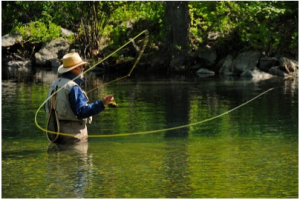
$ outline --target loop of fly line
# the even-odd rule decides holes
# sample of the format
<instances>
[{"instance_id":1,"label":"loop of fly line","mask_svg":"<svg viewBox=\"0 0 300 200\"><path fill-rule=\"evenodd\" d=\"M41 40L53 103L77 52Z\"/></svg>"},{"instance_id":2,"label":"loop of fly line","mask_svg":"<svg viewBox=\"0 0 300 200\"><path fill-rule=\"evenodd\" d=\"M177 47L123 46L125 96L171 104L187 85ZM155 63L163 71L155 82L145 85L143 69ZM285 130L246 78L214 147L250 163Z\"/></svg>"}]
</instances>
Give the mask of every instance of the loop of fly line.
<instances>
[{"instance_id":1,"label":"loop of fly line","mask_svg":"<svg viewBox=\"0 0 300 200\"><path fill-rule=\"evenodd\" d=\"M156 130L144 131L129 133L123 133L104 135L88 135L88 137L116 137L123 136L140 135L154 133L164 132L179 129L197 125L213 120L219 118L236 110L255 100L261 96L269 92L275 88L270 88L249 100L223 113L213 117L203 120L196 122L174 127L161 129ZM121 77L109 82L102 85L107 85L111 83L119 81L126 78L127 77L129 77L139 61L143 53L148 41L149 35L148 31L146 30L145 30L126 43L118 49L90 68L83 73L85 73L89 71L113 55L126 46L131 43L131 41L135 39L145 33L145 37L143 47L139 55L129 73L125 76ZM42 128L37 122L37 114L45 103L54 95L64 87L62 87L59 89L48 98L44 101L38 109L35 115L35 123L36 125L40 130L45 131L49 133L62 135L67 136L73 136L73 134L68 133L64 133L52 131ZM100 86L98 86L88 91L87 92L87 93L91 92L97 89ZM74 80L80 76L80 75L72 79Z\"/></svg>"},{"instance_id":2,"label":"loop of fly line","mask_svg":"<svg viewBox=\"0 0 300 200\"><path fill-rule=\"evenodd\" d=\"M145 30L143 31L134 37L129 40L129 41L119 48L100 61L98 62L88 69L84 71L84 74L96 67L98 65L106 60L131 43L134 40L144 34L145 36L143 46L134 64L127 75L116 79L107 83L106 83L101 86L106 85L111 84L111 83L119 81L128 77L129 77L138 63L140 59L143 54L148 42L149 37L149 33L148 30ZM35 123L36 125L39 129L48 133L55 134L70 136L73 136L73 134L68 133L64 133L52 131L46 129L40 126L37 121L37 116L39 112L41 109L50 98L55 95L61 90L62 90L65 85L67 85L67 82L66 84L54 92L40 105L35 114ZM88 93L93 91L97 89L99 86L96 87L86 92ZM69 81L73 81L76 79L80 77L80 74L73 79ZM91 137L91 136L92 135L88 136Z\"/></svg>"}]
</instances>

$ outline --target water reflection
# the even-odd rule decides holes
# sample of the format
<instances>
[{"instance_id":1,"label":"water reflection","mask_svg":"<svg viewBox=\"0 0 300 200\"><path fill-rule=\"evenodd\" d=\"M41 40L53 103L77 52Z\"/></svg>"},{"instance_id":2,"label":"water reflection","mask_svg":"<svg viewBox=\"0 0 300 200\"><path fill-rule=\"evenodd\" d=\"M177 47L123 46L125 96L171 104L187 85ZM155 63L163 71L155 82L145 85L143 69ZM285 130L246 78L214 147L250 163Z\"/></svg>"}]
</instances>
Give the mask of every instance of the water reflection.
<instances>
[{"instance_id":1,"label":"water reflection","mask_svg":"<svg viewBox=\"0 0 300 200\"><path fill-rule=\"evenodd\" d=\"M34 76L33 76L36 83L42 83L49 84L49 85L58 77L57 68L52 68L47 70L47 71L43 69L37 68L35 72Z\"/></svg>"},{"instance_id":2,"label":"water reflection","mask_svg":"<svg viewBox=\"0 0 300 200\"><path fill-rule=\"evenodd\" d=\"M190 109L189 98L188 99L189 93L189 89L186 85L180 86L183 87L179 89L175 84L172 88L172 86L167 89L164 93L166 100L166 104L165 109L170 111L166 113L166 122L167 128L179 126L177 125L185 125L189 123L189 113ZM187 137L188 135L188 128L183 128L181 129L176 130L172 131L169 131L165 133L165 137Z\"/></svg>"},{"instance_id":3,"label":"water reflection","mask_svg":"<svg viewBox=\"0 0 300 200\"><path fill-rule=\"evenodd\" d=\"M174 142L168 142L165 150L166 154L163 161L165 166L166 166L164 171L165 175L165 179L164 183L166 183L161 186L168 189L165 190L168 191L165 195L166 198L183 198L188 197L189 193L189 186L188 151L188 147L186 142L172 143ZM176 85L167 88L169 89L164 92L166 98L166 102L165 109L169 111L165 115L167 128L171 127L175 127L179 125L184 125L189 124L189 117L190 105L188 96L190 92L190 88L184 85L179 89ZM179 136L180 140L188 137L188 133L189 128L188 127L165 132L164 136L166 140L176 140Z\"/></svg>"},{"instance_id":4,"label":"water reflection","mask_svg":"<svg viewBox=\"0 0 300 200\"><path fill-rule=\"evenodd\" d=\"M164 187L167 192L165 198L187 198L190 194L190 190L189 183L190 185L189 163L188 146L186 142L175 143L171 142L172 143L167 143L166 150L166 155L164 158L164 162L165 170L164 169L165 176L165 180L164 182L165 184L161 186Z\"/></svg>"},{"instance_id":5,"label":"water reflection","mask_svg":"<svg viewBox=\"0 0 300 200\"><path fill-rule=\"evenodd\" d=\"M46 190L51 194L58 194L57 197L62 198L68 197L77 198L82 198L86 197L85 191L90 184L92 184L90 178L92 171L93 159L92 155L88 154L88 142L74 145L62 145L50 143L47 150L47 176L47 182L51 183Z\"/></svg>"},{"instance_id":6,"label":"water reflection","mask_svg":"<svg viewBox=\"0 0 300 200\"><path fill-rule=\"evenodd\" d=\"M32 74L34 74L34 69L30 61L26 62L21 61L17 62L17 61L13 63L9 63L9 65L3 65L2 63L2 80L6 80L11 78L28 82L28 81L32 81Z\"/></svg>"}]
</instances>

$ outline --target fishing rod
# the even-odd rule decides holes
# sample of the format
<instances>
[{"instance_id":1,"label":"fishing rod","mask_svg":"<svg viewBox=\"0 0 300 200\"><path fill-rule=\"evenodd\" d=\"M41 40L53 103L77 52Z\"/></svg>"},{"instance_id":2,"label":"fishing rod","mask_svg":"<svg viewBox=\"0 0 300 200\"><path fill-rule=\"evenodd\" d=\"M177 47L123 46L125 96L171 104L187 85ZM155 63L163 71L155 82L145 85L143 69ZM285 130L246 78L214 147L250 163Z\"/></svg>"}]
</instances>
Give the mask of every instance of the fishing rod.
<instances>
[{"instance_id":1,"label":"fishing rod","mask_svg":"<svg viewBox=\"0 0 300 200\"><path fill-rule=\"evenodd\" d=\"M144 30L134 37L132 38L127 42L123 45L100 61L95 64L91 67L89 69L85 70L83 74L84 74L88 72L109 58L128 45L132 42L137 38L144 34L145 36L143 46L134 64L127 75L124 76L116 79L107 83L103 84L102 86L110 84L114 82L116 82L126 78L129 77L135 68L143 54L148 42L149 36L149 32L148 30ZM67 83L55 91L40 105L35 114L35 123L37 127L41 130L46 132L47 133L54 134L58 135L58 134L62 135L73 136L72 134L67 133L63 133L55 131L48 130L46 127L46 129L42 127L38 124L37 117L38 114L41 109L49 99L53 98L58 92L64 88L68 83ZM98 86L86 92L87 93L94 91L100 87ZM73 81L81 76L80 74L73 79L69 81ZM49 118L48 121L49 123Z\"/></svg>"}]
</instances>

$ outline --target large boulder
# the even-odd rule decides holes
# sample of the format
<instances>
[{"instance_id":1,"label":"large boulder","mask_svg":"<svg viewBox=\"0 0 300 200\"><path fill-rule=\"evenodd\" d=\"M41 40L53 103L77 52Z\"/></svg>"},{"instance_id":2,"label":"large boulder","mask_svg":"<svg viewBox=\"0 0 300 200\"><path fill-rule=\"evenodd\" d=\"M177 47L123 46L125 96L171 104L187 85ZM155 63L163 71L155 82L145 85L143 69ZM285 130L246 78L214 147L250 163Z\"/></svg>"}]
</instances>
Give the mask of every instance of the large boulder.
<instances>
[{"instance_id":1,"label":"large boulder","mask_svg":"<svg viewBox=\"0 0 300 200\"><path fill-rule=\"evenodd\" d=\"M225 59L220 69L219 68L219 72L220 74L229 75L233 75L232 62L233 64L233 57L232 55L228 55Z\"/></svg>"},{"instance_id":2,"label":"large boulder","mask_svg":"<svg viewBox=\"0 0 300 200\"><path fill-rule=\"evenodd\" d=\"M260 59L258 64L258 68L263 71L268 72L269 72L270 69L275 66L278 66L279 62L277 58L273 57L263 57L261 58Z\"/></svg>"},{"instance_id":3,"label":"large boulder","mask_svg":"<svg viewBox=\"0 0 300 200\"><path fill-rule=\"evenodd\" d=\"M10 47L17 43L18 42L22 41L22 36L18 34L8 34L3 36L2 37L2 47Z\"/></svg>"},{"instance_id":4,"label":"large boulder","mask_svg":"<svg viewBox=\"0 0 300 200\"><path fill-rule=\"evenodd\" d=\"M287 77L288 75L289 74L282 70L281 69L279 66L275 66L271 68L270 67L269 72L270 74L283 77Z\"/></svg>"},{"instance_id":5,"label":"large boulder","mask_svg":"<svg viewBox=\"0 0 300 200\"><path fill-rule=\"evenodd\" d=\"M39 52L35 53L36 64L44 66L45 65L49 65L52 67L58 67L60 64L59 59L63 57L66 53L68 53L70 45L65 39L61 38L56 38L49 43L45 44L40 50Z\"/></svg>"},{"instance_id":6,"label":"large boulder","mask_svg":"<svg viewBox=\"0 0 300 200\"><path fill-rule=\"evenodd\" d=\"M244 52L240 54L234 59L233 64L234 71L240 74L245 71L248 70L254 70L256 67L261 56L261 53L256 51L247 51L249 52Z\"/></svg>"}]
</instances>

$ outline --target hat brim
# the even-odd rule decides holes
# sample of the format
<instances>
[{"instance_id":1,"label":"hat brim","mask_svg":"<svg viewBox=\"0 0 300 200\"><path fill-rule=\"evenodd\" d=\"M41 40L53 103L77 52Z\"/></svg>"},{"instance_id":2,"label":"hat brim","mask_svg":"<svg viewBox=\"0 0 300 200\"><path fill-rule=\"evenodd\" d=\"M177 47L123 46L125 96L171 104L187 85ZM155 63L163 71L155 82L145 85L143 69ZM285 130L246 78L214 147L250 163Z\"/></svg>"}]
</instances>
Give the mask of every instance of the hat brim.
<instances>
[{"instance_id":1,"label":"hat brim","mask_svg":"<svg viewBox=\"0 0 300 200\"><path fill-rule=\"evenodd\" d=\"M58 71L59 74L65 73L72 70L73 69L79 66L89 64L88 62L83 61L81 62L80 63L75 65L76 66L68 67L67 68L63 66L64 65L59 66Z\"/></svg>"}]
</instances>

